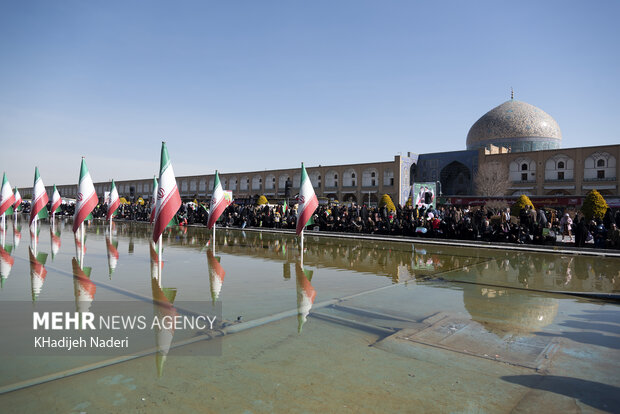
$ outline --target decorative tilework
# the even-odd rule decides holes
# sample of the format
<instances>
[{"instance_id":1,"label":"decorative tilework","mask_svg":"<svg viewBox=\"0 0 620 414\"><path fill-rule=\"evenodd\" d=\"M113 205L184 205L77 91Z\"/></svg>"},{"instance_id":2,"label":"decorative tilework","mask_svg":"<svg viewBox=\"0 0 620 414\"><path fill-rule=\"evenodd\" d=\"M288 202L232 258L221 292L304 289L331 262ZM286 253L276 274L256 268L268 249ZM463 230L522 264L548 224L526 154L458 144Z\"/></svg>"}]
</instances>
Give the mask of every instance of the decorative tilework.
<instances>
[{"instance_id":1,"label":"decorative tilework","mask_svg":"<svg viewBox=\"0 0 620 414\"><path fill-rule=\"evenodd\" d=\"M509 100L491 110L481 117L471 128L467 137L467 149L472 150L489 144L510 146L514 152L537 148L559 148L562 136L559 125L549 114L534 106L524 102L513 100Z\"/></svg>"}]
</instances>

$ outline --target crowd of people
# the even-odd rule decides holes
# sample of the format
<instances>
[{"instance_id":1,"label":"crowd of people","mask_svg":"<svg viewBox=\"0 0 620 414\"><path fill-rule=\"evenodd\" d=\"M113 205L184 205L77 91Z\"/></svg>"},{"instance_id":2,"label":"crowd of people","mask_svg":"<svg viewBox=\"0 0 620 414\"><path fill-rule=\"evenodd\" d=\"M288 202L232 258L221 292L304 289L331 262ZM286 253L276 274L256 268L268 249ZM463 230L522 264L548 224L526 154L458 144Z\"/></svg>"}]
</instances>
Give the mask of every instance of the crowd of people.
<instances>
[{"instance_id":1,"label":"crowd of people","mask_svg":"<svg viewBox=\"0 0 620 414\"><path fill-rule=\"evenodd\" d=\"M334 232L376 234L415 237L514 243L523 244L540 244L573 243L577 247L591 246L602 248L620 249L620 210L608 209L602 220L588 220L579 212L571 214L552 209L526 207L513 217L509 208L495 208L460 206L442 206L426 209L413 206L397 206L391 211L386 207L368 207L364 205L353 205L324 204L317 208L309 228L315 230ZM278 205L244 205L233 203L222 214L218 226L240 228L252 227L296 229L296 209ZM182 203L177 215L177 222L181 225L206 225L208 218L208 205L194 202ZM118 209L117 219L137 221L149 221L151 206L147 200L141 203L122 204ZM105 203L100 203L93 212L94 217L104 218L106 213ZM61 215L73 215L73 205L62 205Z\"/></svg>"}]
</instances>

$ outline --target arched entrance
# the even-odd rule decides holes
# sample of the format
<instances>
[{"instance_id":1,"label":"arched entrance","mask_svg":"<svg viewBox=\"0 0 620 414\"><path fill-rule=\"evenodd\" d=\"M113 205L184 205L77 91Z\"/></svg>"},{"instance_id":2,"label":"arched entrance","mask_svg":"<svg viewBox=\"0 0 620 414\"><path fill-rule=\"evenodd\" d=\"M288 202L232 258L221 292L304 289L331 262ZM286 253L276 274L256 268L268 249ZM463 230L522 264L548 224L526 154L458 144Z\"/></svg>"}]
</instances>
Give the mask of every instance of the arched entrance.
<instances>
[{"instance_id":1,"label":"arched entrance","mask_svg":"<svg viewBox=\"0 0 620 414\"><path fill-rule=\"evenodd\" d=\"M443 195L466 195L470 193L471 183L471 173L468 167L457 161L453 161L442 169L440 173L441 191Z\"/></svg>"},{"instance_id":2,"label":"arched entrance","mask_svg":"<svg viewBox=\"0 0 620 414\"><path fill-rule=\"evenodd\" d=\"M409 183L411 184L415 182L415 178L417 171L417 164L415 163L413 163L410 168L410 179Z\"/></svg>"}]
</instances>

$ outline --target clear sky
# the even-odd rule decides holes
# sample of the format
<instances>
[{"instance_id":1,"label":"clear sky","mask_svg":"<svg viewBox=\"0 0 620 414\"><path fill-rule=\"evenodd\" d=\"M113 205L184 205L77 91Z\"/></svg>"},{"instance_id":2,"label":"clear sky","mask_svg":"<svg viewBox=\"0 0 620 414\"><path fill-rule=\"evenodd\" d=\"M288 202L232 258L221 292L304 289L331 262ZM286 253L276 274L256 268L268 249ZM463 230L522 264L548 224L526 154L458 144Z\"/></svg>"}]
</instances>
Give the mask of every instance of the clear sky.
<instances>
[{"instance_id":1,"label":"clear sky","mask_svg":"<svg viewBox=\"0 0 620 414\"><path fill-rule=\"evenodd\" d=\"M36 164L46 185L77 183L81 156L85 156L93 180L148 178L158 173L160 142L166 139L176 176L293 167L304 161L308 166L391 160L399 152L425 153L464 149L468 129L485 112L509 99L512 85L516 98L539 107L555 118L563 132L563 147L619 143L620 1L392 1L388 0L236 1L61 1L2 1L0 5L0 166L14 186L31 187Z\"/></svg>"}]
</instances>

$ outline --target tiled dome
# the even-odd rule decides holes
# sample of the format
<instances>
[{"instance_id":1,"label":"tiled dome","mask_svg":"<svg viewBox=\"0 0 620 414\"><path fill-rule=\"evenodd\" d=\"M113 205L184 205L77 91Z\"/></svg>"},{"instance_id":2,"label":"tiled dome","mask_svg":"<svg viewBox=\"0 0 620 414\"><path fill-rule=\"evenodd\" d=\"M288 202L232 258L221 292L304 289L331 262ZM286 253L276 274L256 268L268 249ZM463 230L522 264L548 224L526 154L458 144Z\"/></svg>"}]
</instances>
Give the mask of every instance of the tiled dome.
<instances>
[{"instance_id":1,"label":"tiled dome","mask_svg":"<svg viewBox=\"0 0 620 414\"><path fill-rule=\"evenodd\" d=\"M511 147L513 152L528 151L559 148L562 136L559 126L551 116L539 108L524 102L513 100L509 100L491 110L484 115L471 127L467 136L467 149L472 150L492 144L499 146Z\"/></svg>"}]
</instances>

